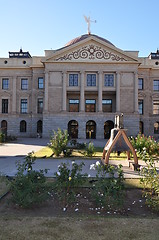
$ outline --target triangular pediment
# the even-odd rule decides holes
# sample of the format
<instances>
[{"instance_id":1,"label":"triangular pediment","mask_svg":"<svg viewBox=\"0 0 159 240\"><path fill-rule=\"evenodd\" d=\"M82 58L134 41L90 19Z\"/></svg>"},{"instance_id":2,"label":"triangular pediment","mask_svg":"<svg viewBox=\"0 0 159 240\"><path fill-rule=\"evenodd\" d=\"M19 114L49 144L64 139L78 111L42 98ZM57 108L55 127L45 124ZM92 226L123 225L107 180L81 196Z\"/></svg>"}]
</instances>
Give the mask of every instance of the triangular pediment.
<instances>
[{"instance_id":1,"label":"triangular pediment","mask_svg":"<svg viewBox=\"0 0 159 240\"><path fill-rule=\"evenodd\" d=\"M44 62L126 62L134 62L138 63L138 59L127 53L117 48L113 45L94 37L90 37L79 42L55 51L46 58L45 58Z\"/></svg>"}]
</instances>

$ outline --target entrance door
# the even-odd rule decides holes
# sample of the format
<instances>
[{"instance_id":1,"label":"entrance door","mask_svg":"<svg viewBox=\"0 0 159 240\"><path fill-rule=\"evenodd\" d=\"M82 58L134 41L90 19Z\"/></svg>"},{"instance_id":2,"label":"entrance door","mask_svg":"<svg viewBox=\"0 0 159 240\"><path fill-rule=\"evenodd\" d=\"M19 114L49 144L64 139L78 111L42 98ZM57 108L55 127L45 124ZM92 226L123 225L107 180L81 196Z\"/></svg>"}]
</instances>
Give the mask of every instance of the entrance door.
<instances>
[{"instance_id":1,"label":"entrance door","mask_svg":"<svg viewBox=\"0 0 159 240\"><path fill-rule=\"evenodd\" d=\"M76 138L74 139L78 138L78 122L75 120L71 120L70 122L69 120L68 127L68 133L70 138Z\"/></svg>"},{"instance_id":2,"label":"entrance door","mask_svg":"<svg viewBox=\"0 0 159 240\"><path fill-rule=\"evenodd\" d=\"M96 125L95 121L90 120L90 122L89 120L86 124L86 139L95 139L96 137Z\"/></svg>"},{"instance_id":3,"label":"entrance door","mask_svg":"<svg viewBox=\"0 0 159 240\"><path fill-rule=\"evenodd\" d=\"M109 139L110 138L111 130L112 129L114 128L114 124L113 121L108 120L108 122L107 120L104 124L104 139Z\"/></svg>"},{"instance_id":4,"label":"entrance door","mask_svg":"<svg viewBox=\"0 0 159 240\"><path fill-rule=\"evenodd\" d=\"M7 135L7 121L5 120L4 119L1 123L1 130L3 134L5 134L6 137Z\"/></svg>"},{"instance_id":5,"label":"entrance door","mask_svg":"<svg viewBox=\"0 0 159 240\"><path fill-rule=\"evenodd\" d=\"M37 123L37 133L40 138L42 135L42 121L40 119Z\"/></svg>"}]
</instances>

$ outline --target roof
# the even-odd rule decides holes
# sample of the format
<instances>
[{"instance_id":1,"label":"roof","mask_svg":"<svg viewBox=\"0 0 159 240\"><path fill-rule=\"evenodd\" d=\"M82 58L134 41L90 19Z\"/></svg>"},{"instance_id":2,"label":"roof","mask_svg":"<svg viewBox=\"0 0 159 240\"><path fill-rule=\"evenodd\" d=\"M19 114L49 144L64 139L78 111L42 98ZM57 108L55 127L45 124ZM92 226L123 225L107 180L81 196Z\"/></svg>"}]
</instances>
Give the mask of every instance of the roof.
<instances>
[{"instance_id":1,"label":"roof","mask_svg":"<svg viewBox=\"0 0 159 240\"><path fill-rule=\"evenodd\" d=\"M92 36L97 38L115 47L115 45L114 45L109 41L108 40L98 36L99 35L89 34L84 34L86 35L82 35L71 40L67 43L66 42L65 47L72 45L81 41Z\"/></svg>"}]
</instances>

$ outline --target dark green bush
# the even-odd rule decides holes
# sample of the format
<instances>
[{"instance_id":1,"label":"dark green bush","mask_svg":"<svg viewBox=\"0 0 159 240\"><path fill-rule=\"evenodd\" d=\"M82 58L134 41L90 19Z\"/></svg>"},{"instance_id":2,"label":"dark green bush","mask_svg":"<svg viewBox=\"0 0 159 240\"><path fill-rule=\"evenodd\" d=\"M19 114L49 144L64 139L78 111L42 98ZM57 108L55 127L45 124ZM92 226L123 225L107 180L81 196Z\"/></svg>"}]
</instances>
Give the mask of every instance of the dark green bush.
<instances>
[{"instance_id":1,"label":"dark green bush","mask_svg":"<svg viewBox=\"0 0 159 240\"><path fill-rule=\"evenodd\" d=\"M96 203L99 207L104 207L109 210L111 209L115 209L119 208L123 205L124 197L124 179L123 172L121 164L117 167L109 165L105 165L101 164L97 160L96 164L92 164L89 169L93 169L97 170L97 174L96 177L97 181L93 183L92 192L92 196Z\"/></svg>"},{"instance_id":2,"label":"dark green bush","mask_svg":"<svg viewBox=\"0 0 159 240\"><path fill-rule=\"evenodd\" d=\"M83 175L81 172L84 165L83 161L80 165L76 164L73 160L71 167L70 165L65 163L61 163L61 165L59 165L58 170L55 174L56 175L55 190L58 196L58 199L62 202L64 206L68 205L69 203L75 200L76 196L75 189L82 186L86 179L87 174Z\"/></svg>"},{"instance_id":3,"label":"dark green bush","mask_svg":"<svg viewBox=\"0 0 159 240\"><path fill-rule=\"evenodd\" d=\"M15 178L10 184L10 191L12 195L12 201L17 204L21 207L26 208L28 208L41 203L47 199L49 197L48 192L49 188L46 182L46 179L44 175L47 171L48 170L43 170L37 171L33 170L32 166L34 163L36 159L32 155L30 152L23 163L18 163L17 165L18 171Z\"/></svg>"}]
</instances>

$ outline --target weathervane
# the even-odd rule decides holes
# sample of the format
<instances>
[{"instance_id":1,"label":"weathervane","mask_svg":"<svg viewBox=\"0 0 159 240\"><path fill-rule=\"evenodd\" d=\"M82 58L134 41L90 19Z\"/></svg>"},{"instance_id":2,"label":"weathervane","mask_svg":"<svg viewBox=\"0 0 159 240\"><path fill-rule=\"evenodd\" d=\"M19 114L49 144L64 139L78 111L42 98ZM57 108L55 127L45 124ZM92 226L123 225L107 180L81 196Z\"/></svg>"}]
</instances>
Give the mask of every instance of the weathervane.
<instances>
[{"instance_id":1,"label":"weathervane","mask_svg":"<svg viewBox=\"0 0 159 240\"><path fill-rule=\"evenodd\" d=\"M89 17L87 17L84 15L85 20L88 26L88 34L91 34L90 27L90 22L92 22L96 23L96 20L94 21L90 19L90 15Z\"/></svg>"}]
</instances>

